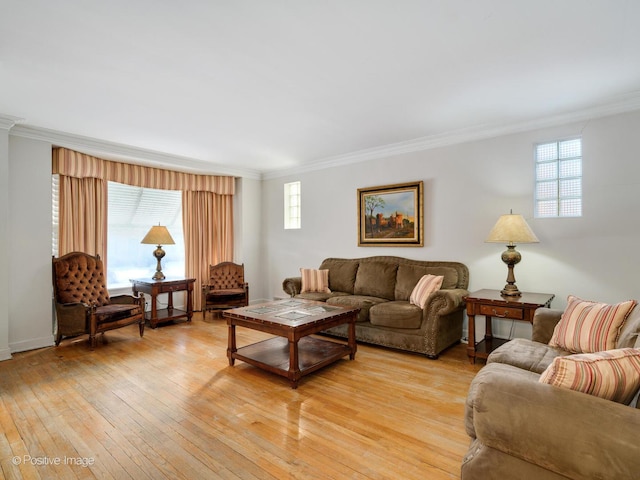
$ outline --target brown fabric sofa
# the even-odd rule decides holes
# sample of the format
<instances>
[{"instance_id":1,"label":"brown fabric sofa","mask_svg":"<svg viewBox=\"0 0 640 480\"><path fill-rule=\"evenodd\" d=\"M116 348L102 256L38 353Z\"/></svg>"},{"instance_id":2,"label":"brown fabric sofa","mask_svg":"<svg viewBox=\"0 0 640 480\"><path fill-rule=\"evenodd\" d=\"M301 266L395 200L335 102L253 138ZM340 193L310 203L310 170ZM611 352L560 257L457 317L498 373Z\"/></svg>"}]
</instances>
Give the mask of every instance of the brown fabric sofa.
<instances>
[{"instance_id":1,"label":"brown fabric sofa","mask_svg":"<svg viewBox=\"0 0 640 480\"><path fill-rule=\"evenodd\" d=\"M466 403L465 428L472 440L470 447L462 463L461 479L516 479L520 480L533 479L614 479L619 480L640 478L640 448L637 437L640 427L640 411L635 398L629 406L567 389L539 383L540 374L550 365L556 356L570 353L547 345L563 312L556 310L538 309L534 315L532 340L515 339L503 345L490 354L487 363L472 381ZM616 348L640 348L640 309L636 306L627 319L619 335Z\"/></svg>"},{"instance_id":2,"label":"brown fabric sofa","mask_svg":"<svg viewBox=\"0 0 640 480\"><path fill-rule=\"evenodd\" d=\"M463 263L442 261L421 261L392 256L376 256L354 259L326 258L318 269L329 269L329 293L301 293L301 277L293 277L283 280L283 290L294 297L325 302L334 305L361 308L356 325L356 337L358 341L424 354L430 358L437 358L440 352L461 340L464 305L464 299L468 294L469 271ZM428 274L444 276L441 289L430 295L424 308L411 304L409 298L415 286L422 276ZM326 333L342 337L347 337L347 325L331 328Z\"/></svg>"}]
</instances>

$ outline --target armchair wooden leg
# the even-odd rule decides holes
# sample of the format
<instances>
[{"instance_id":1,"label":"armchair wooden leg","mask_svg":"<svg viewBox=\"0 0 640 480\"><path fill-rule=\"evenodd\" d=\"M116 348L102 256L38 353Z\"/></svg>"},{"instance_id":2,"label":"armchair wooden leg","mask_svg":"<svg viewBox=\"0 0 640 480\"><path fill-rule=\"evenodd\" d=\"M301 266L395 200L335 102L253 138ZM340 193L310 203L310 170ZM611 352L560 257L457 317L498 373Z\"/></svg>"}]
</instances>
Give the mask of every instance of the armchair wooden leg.
<instances>
[{"instance_id":1,"label":"armchair wooden leg","mask_svg":"<svg viewBox=\"0 0 640 480\"><path fill-rule=\"evenodd\" d=\"M143 319L139 324L139 329L140 337L143 337L145 325L145 321Z\"/></svg>"}]
</instances>

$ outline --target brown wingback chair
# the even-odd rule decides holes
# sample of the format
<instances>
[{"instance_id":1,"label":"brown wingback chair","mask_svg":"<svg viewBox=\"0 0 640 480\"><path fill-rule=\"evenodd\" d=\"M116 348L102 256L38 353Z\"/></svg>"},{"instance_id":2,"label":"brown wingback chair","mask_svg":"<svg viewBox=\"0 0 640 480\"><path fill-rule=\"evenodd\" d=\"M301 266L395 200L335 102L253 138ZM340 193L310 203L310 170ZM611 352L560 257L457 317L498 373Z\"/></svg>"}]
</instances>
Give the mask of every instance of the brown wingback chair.
<instances>
[{"instance_id":1,"label":"brown wingback chair","mask_svg":"<svg viewBox=\"0 0 640 480\"><path fill-rule=\"evenodd\" d=\"M203 317L208 310L222 310L244 306L248 306L249 296L249 286L244 279L244 264L236 264L232 262L223 262L216 265L209 265L209 279L207 283L202 285L202 301Z\"/></svg>"},{"instance_id":2,"label":"brown wingback chair","mask_svg":"<svg viewBox=\"0 0 640 480\"><path fill-rule=\"evenodd\" d=\"M138 297L123 295L110 297L106 287L103 263L99 256L93 256L80 252L73 252L58 258L53 258L53 289L57 320L56 347L64 337L75 336L88 333L91 348L96 347L96 334L137 323L139 326L140 338L144 333L145 320L144 315L144 297L141 293Z\"/></svg>"}]
</instances>

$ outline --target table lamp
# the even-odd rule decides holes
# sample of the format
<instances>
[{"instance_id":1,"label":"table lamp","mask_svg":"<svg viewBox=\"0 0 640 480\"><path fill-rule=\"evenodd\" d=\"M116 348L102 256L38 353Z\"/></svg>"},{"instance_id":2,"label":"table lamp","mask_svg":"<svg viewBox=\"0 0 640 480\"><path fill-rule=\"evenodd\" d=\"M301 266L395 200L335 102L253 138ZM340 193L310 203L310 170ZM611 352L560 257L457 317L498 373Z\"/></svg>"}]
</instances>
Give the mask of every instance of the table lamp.
<instances>
[{"instance_id":1,"label":"table lamp","mask_svg":"<svg viewBox=\"0 0 640 480\"><path fill-rule=\"evenodd\" d=\"M152 226L151 228L141 242L143 244L150 244L157 245L156 249L153 253L153 255L157 260L156 272L152 278L155 280L163 280L166 278L161 269L161 259L165 256L165 252L161 247L161 245L171 245L176 244L165 226Z\"/></svg>"},{"instance_id":2,"label":"table lamp","mask_svg":"<svg viewBox=\"0 0 640 480\"><path fill-rule=\"evenodd\" d=\"M529 243L539 243L538 239L522 216L511 213L500 216L498 220L485 241L491 243L506 243L507 250L503 252L501 257L503 261L508 267L507 283L501 293L502 295L507 297L520 296L521 293L515 284L514 265L520 262L521 258L521 254L515 250L516 244Z\"/></svg>"}]
</instances>

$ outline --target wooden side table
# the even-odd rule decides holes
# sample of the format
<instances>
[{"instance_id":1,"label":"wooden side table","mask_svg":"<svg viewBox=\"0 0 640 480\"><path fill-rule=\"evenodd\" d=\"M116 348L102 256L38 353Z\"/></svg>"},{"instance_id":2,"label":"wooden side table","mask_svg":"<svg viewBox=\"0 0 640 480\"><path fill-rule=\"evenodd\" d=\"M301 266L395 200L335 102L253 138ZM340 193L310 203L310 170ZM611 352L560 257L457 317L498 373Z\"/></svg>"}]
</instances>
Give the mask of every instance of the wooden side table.
<instances>
[{"instance_id":1,"label":"wooden side table","mask_svg":"<svg viewBox=\"0 0 640 480\"><path fill-rule=\"evenodd\" d=\"M485 359L495 349L509 340L494 338L492 334L492 317L532 322L535 310L542 307L549 307L555 295L549 294L524 292L518 297L503 297L499 290L484 289L470 294L466 299L466 309L469 321L468 330L469 335L467 351L471 363L475 363L476 358ZM475 315L485 315L486 327L484 339L477 343L475 337Z\"/></svg>"},{"instance_id":2,"label":"wooden side table","mask_svg":"<svg viewBox=\"0 0 640 480\"><path fill-rule=\"evenodd\" d=\"M134 296L139 292L148 293L151 297L151 311L145 313L145 319L149 321L151 327L156 328L156 324L186 317L190 322L193 314L193 293L195 278L167 278L163 280L141 279L131 279ZM187 291L187 300L186 311L173 308L173 292ZM163 293L168 293L168 299L167 308L163 309L157 309L157 296Z\"/></svg>"}]
</instances>

